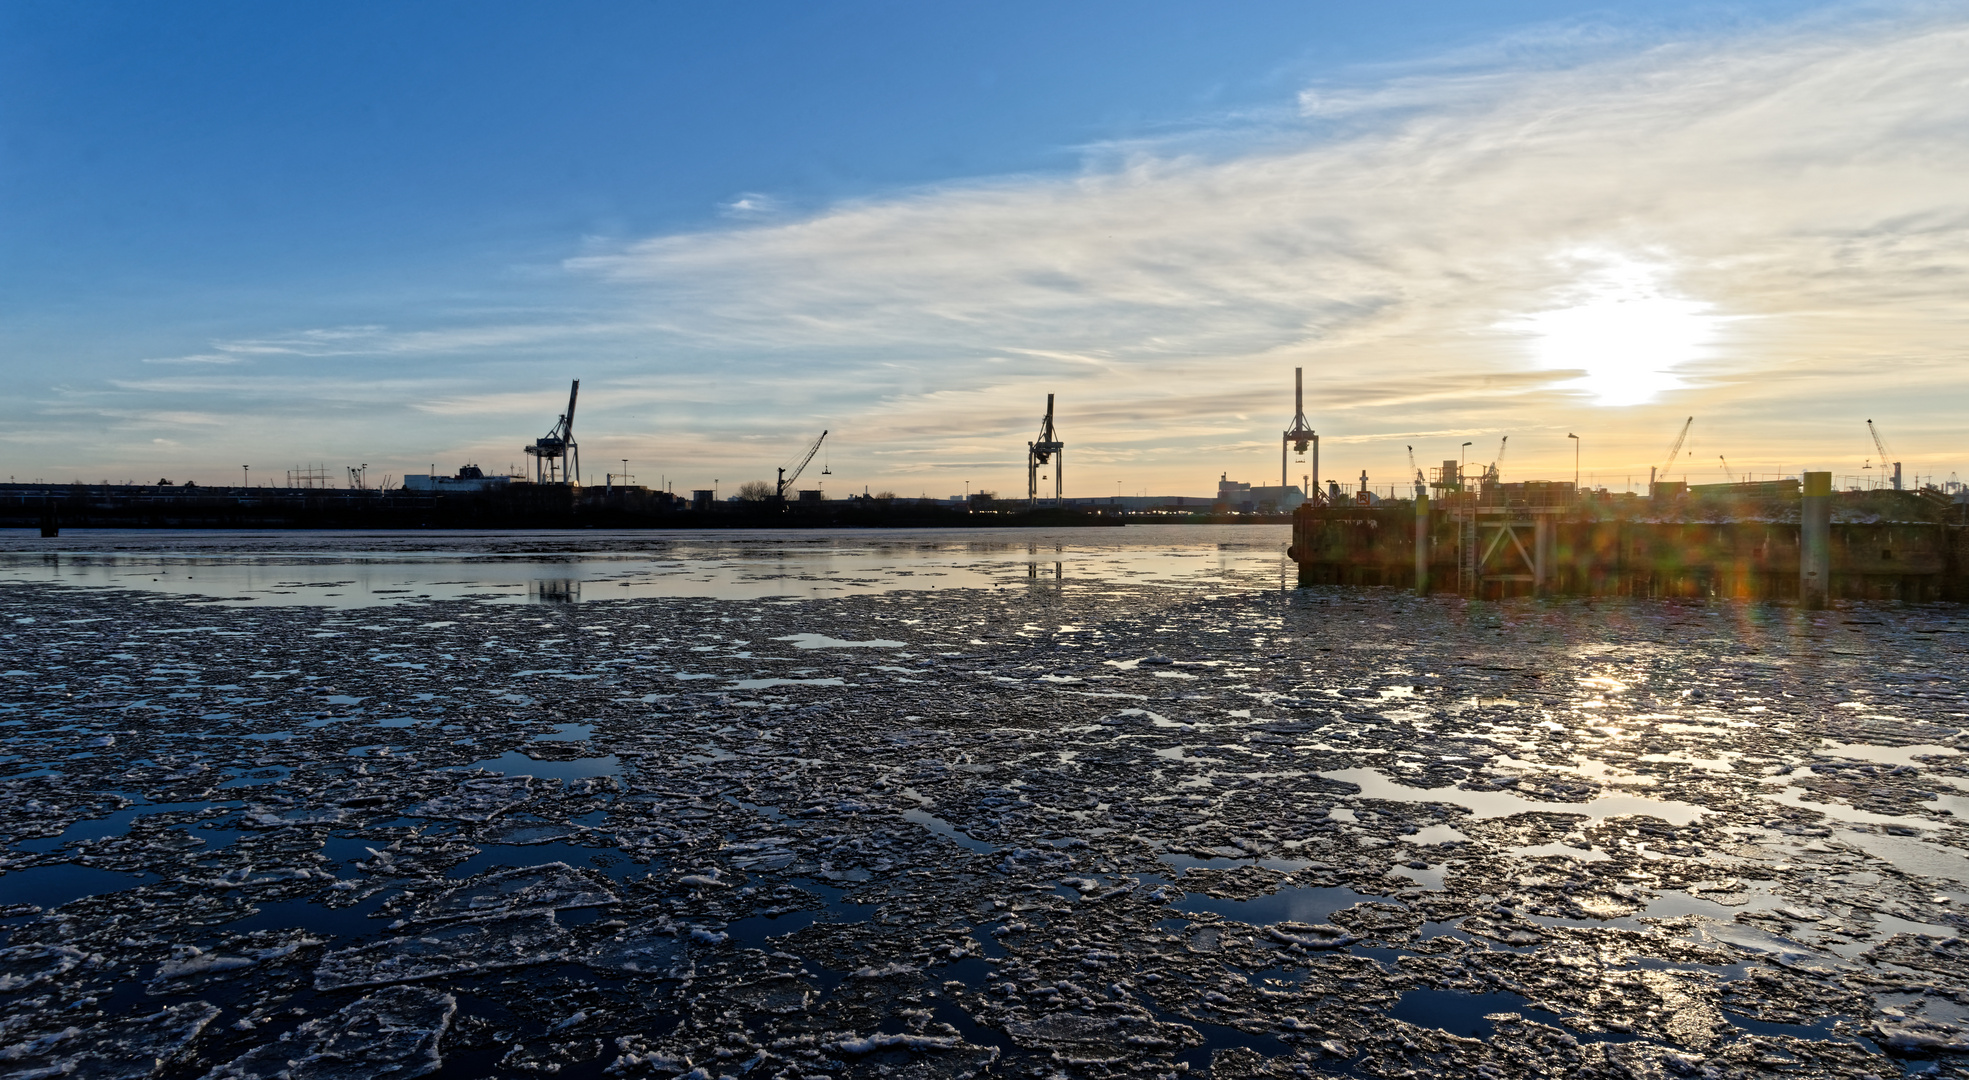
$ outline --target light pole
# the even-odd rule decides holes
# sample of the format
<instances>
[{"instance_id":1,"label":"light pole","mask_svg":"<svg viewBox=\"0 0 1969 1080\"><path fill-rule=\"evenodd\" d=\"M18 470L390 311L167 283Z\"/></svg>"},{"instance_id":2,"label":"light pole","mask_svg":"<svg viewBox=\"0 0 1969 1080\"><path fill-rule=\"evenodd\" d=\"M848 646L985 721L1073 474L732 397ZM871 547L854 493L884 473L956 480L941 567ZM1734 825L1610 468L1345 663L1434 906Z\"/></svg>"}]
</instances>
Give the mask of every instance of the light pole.
<instances>
[{"instance_id":1,"label":"light pole","mask_svg":"<svg viewBox=\"0 0 1969 1080\"><path fill-rule=\"evenodd\" d=\"M1580 437L1575 434L1569 433L1567 437L1575 442L1575 493L1577 497L1579 490L1579 480L1580 448L1581 442Z\"/></svg>"},{"instance_id":2,"label":"light pole","mask_svg":"<svg viewBox=\"0 0 1969 1080\"><path fill-rule=\"evenodd\" d=\"M242 488L250 487L250 465L242 465Z\"/></svg>"},{"instance_id":3,"label":"light pole","mask_svg":"<svg viewBox=\"0 0 1969 1080\"><path fill-rule=\"evenodd\" d=\"M1466 441L1461 446L1459 461L1459 471L1457 479L1457 489L1461 491L1463 483L1463 474L1467 464L1467 448L1472 445L1472 442Z\"/></svg>"}]
</instances>

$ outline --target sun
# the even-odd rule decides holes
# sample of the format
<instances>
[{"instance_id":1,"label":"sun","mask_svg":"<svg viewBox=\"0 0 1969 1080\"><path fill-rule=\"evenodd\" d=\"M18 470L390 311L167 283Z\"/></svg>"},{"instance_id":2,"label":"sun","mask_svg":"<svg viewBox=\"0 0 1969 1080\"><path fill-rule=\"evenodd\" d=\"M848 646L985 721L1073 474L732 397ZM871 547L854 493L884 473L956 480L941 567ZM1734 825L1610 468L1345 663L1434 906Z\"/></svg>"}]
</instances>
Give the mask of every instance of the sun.
<instances>
[{"instance_id":1,"label":"sun","mask_svg":"<svg viewBox=\"0 0 1969 1080\"><path fill-rule=\"evenodd\" d=\"M1677 371L1706 356L1722 321L1708 303L1671 294L1666 288L1667 268L1622 257L1598 256L1599 265L1567 291L1568 305L1511 320L1508 327L1529 336L1533 360L1542 368L1583 372L1582 377L1564 384L1587 391L1599 405L1610 406L1642 405L1663 393L1686 385Z\"/></svg>"}]
</instances>

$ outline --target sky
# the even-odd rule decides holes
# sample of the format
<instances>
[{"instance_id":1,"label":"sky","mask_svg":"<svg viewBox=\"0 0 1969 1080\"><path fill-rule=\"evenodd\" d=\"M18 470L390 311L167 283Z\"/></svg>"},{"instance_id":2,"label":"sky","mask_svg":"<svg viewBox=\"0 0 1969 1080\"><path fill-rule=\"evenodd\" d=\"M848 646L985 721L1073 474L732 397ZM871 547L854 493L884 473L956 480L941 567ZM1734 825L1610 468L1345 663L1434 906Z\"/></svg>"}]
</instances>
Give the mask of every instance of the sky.
<instances>
[{"instance_id":1,"label":"sky","mask_svg":"<svg viewBox=\"0 0 1969 1080\"><path fill-rule=\"evenodd\" d=\"M1828 468L1843 478L1879 475L1869 418L1910 477L1969 474L1961 436L1969 367L1969 5L1684 2L1610 7L1573 2L921 3L107 3L0 0L0 474L19 480L279 480L293 467L368 465L372 479L477 464L504 471L555 422L577 377L584 480L622 472L681 490L769 478L824 430L828 493L1023 494L1025 447L1055 393L1068 496L1213 493L1218 478L1276 484L1297 367L1326 476L1390 491L1419 463L1502 460L1504 479L1571 479L1638 490L1691 416L1689 441L1667 475L1698 483Z\"/></svg>"}]
</instances>

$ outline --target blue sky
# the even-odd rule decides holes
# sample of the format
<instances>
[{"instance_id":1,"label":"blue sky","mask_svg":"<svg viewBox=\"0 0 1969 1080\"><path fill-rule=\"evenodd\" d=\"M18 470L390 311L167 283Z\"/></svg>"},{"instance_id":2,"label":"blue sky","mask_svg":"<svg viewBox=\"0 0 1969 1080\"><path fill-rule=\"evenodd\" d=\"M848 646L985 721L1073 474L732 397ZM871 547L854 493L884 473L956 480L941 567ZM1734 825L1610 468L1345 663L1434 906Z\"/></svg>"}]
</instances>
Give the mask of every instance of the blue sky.
<instances>
[{"instance_id":1,"label":"blue sky","mask_svg":"<svg viewBox=\"0 0 1969 1080\"><path fill-rule=\"evenodd\" d=\"M1949 192L1966 145L1958 82L1963 9L1747 3L1610 8L1550 2L1507 4L110 4L0 3L0 471L25 478L229 478L244 461L266 476L309 460L396 473L509 461L553 420L569 377L585 380L579 433L591 472L625 456L639 479L690 486L768 476L809 429L831 428L837 489L1013 490L1044 393L1060 392L1071 494L1208 490L1219 472L1259 481L1274 467L1293 366L1307 366L1327 472L1397 483L1408 444L1428 461L1511 434L1520 469L1570 472L1569 430L1588 427L1600 479L1620 484L1697 412L1695 445L1753 471L1822 466L1853 474L1872 452L1854 407L1874 413L1912 470L1948 474L1956 429L1962 196Z\"/></svg>"}]
</instances>

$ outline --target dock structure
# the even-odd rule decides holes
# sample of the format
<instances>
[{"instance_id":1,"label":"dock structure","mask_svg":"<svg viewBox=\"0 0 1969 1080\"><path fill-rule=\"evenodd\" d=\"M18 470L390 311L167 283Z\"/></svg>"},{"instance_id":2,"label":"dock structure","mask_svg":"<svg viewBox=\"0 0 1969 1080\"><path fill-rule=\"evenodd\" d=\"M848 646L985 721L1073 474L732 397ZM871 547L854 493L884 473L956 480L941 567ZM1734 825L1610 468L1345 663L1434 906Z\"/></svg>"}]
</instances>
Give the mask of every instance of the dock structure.
<instances>
[{"instance_id":1,"label":"dock structure","mask_svg":"<svg viewBox=\"0 0 1969 1080\"><path fill-rule=\"evenodd\" d=\"M1476 490L1445 490L1432 498L1367 505L1307 504L1294 513L1290 556L1298 564L1300 583L1395 587L1489 599L1545 594L1668 597L1726 597L1797 600L1816 607L1835 599L1969 600L1969 507L1938 493L1888 490L1832 493L1827 474L1805 474L1804 483L1717 485L1640 497L1576 491L1572 482L1486 483Z\"/></svg>"}]
</instances>

